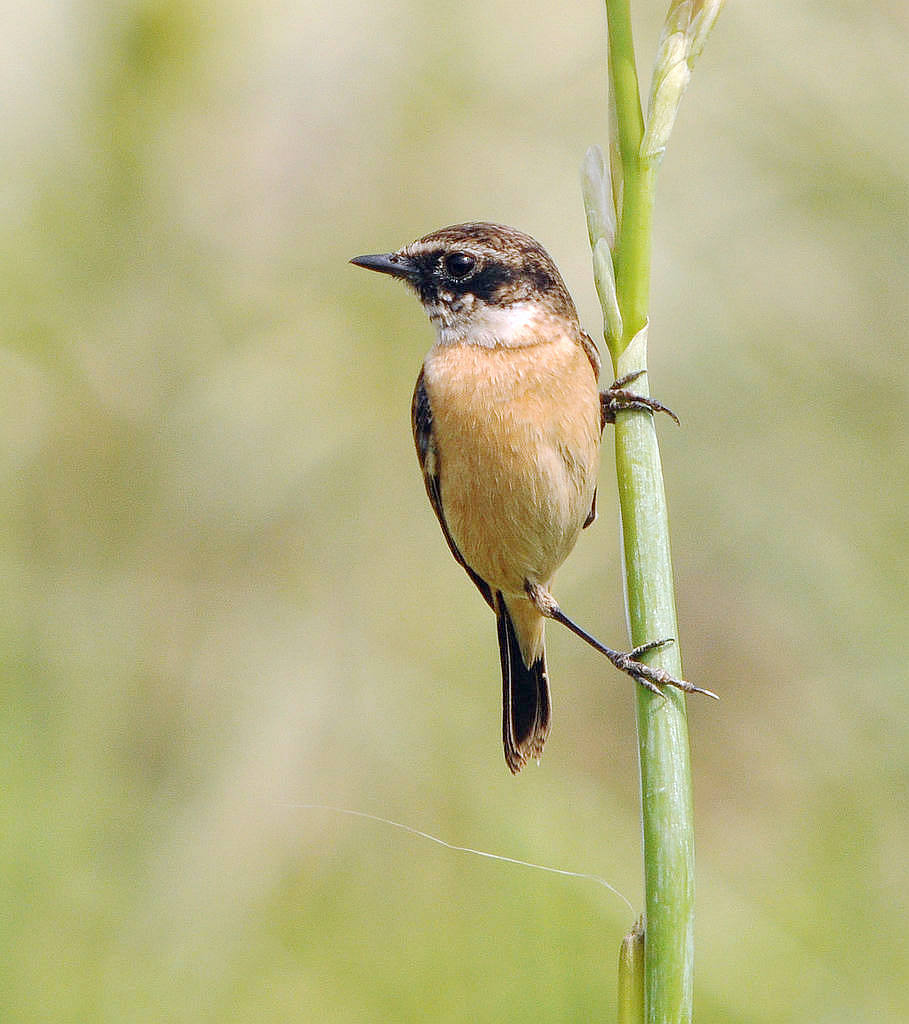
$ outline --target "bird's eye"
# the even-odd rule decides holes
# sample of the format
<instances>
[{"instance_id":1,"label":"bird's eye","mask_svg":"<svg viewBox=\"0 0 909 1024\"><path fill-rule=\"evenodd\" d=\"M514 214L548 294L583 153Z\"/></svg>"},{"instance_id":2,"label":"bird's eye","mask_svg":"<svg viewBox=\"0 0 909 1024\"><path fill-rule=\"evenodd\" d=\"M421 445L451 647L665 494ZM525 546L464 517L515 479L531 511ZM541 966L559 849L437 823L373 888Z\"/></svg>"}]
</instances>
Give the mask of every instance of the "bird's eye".
<instances>
[{"instance_id":1,"label":"bird's eye","mask_svg":"<svg viewBox=\"0 0 909 1024\"><path fill-rule=\"evenodd\" d=\"M444 260L444 266L445 270L449 276L455 279L464 279L474 270L477 261L472 255L462 252L453 252L446 256Z\"/></svg>"}]
</instances>

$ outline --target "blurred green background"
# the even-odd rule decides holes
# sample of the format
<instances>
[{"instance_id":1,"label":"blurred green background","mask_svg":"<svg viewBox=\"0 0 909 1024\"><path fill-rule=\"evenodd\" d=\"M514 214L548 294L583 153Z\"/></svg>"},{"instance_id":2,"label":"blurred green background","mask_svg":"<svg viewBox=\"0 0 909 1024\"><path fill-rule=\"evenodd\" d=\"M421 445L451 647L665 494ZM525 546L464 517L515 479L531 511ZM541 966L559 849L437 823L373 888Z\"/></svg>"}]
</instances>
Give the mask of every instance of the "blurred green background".
<instances>
[{"instance_id":1,"label":"blurred green background","mask_svg":"<svg viewBox=\"0 0 909 1024\"><path fill-rule=\"evenodd\" d=\"M388 250L441 225L471 218L507 222L538 236L560 265L591 334L600 330L577 173L587 145L606 141L603 13L600 4L459 3L113 2L22 6L5 21L2 46L0 448L2 724L0 1018L13 1022L569 1021L614 1019L615 957L632 915L602 887L458 854L369 821L297 806L319 802L387 816L459 843L605 877L641 905L637 773L630 683L564 631L549 630L556 721L543 763L512 779L501 756L499 672L493 619L447 551L424 494L409 431L410 392L432 331L412 296L345 263L352 254ZM687 675L724 699L689 702L699 843L696 1019L709 1022L903 1022L909 1018L909 714L905 646L907 629L906 268L909 257L909 16L902 0L787 3L729 4L696 70L660 177L650 340L653 390L682 416L682 430L661 421ZM599 518L559 575L556 592L567 611L609 643L625 644L611 448L605 444ZM637 2L639 62L648 73L665 1Z\"/></svg>"}]
</instances>

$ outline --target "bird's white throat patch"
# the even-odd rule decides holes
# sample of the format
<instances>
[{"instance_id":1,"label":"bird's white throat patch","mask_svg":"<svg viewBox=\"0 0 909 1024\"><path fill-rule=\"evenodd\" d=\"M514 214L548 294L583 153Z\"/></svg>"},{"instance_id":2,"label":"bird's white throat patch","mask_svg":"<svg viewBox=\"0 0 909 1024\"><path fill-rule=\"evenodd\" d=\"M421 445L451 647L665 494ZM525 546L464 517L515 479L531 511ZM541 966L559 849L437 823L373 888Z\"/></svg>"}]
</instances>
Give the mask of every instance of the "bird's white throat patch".
<instances>
[{"instance_id":1,"label":"bird's white throat patch","mask_svg":"<svg viewBox=\"0 0 909 1024\"><path fill-rule=\"evenodd\" d=\"M440 302L427 306L428 315L436 328L438 343L442 345L467 344L483 347L519 347L538 342L540 330L547 314L534 302L523 302L501 305L478 301L468 293L453 302L445 300L455 296L440 295Z\"/></svg>"}]
</instances>

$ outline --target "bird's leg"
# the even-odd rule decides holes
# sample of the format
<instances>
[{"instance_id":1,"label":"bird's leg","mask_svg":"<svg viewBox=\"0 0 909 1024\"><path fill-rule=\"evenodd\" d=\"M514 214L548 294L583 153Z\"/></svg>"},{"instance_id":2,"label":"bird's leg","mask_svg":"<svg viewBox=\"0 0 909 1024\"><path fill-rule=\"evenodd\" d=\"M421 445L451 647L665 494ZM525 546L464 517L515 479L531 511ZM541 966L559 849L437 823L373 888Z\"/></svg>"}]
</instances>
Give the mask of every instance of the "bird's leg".
<instances>
[{"instance_id":1,"label":"bird's leg","mask_svg":"<svg viewBox=\"0 0 909 1024\"><path fill-rule=\"evenodd\" d=\"M566 616L548 590L540 584L527 580L524 587L528 597L541 614L561 623L599 652L605 655L617 669L629 675L650 691L662 696L661 686L673 686L687 693L700 693L718 700L717 695L711 691L674 677L663 669L645 664L637 660L642 654L674 642L672 638L648 642L628 652L617 651L605 646Z\"/></svg>"},{"instance_id":2,"label":"bird's leg","mask_svg":"<svg viewBox=\"0 0 909 1024\"><path fill-rule=\"evenodd\" d=\"M601 411L603 423L614 423L618 412L627 409L648 410L652 412L663 412L670 416L678 425L680 421L673 411L655 399L628 390L626 386L643 375L646 370L637 370L618 379L605 391L600 393Z\"/></svg>"}]
</instances>

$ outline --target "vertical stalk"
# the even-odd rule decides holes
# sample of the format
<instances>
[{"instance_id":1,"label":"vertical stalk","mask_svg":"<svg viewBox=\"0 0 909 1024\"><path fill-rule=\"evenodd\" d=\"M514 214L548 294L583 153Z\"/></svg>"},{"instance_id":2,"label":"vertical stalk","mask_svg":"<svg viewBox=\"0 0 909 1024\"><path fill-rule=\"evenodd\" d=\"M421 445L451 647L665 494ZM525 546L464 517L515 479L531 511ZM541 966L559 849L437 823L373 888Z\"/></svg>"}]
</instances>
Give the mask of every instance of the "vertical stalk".
<instances>
[{"instance_id":1,"label":"vertical stalk","mask_svg":"<svg viewBox=\"0 0 909 1024\"><path fill-rule=\"evenodd\" d=\"M684 694L671 688L661 697L639 686L636 693L645 885L643 1017L649 1024L690 1024L693 984L694 834L690 764ZM645 125L640 99L628 0L606 0L614 132L611 146L613 194L619 198L618 225L613 252L615 291L622 326L620 336L606 332L617 378L646 367L653 203L658 160L642 154ZM632 645L672 636L677 643L650 653L650 662L681 678L681 666L666 501L654 417L638 410L619 413L615 427L616 464L622 524L626 591ZM634 388L648 394L646 375L635 380Z\"/></svg>"},{"instance_id":2,"label":"vertical stalk","mask_svg":"<svg viewBox=\"0 0 909 1024\"><path fill-rule=\"evenodd\" d=\"M694 831L688 738L684 694L669 687L662 698L639 686L636 693L642 817L645 894L645 1020L650 1024L687 1024L691 1019L693 979ZM678 635L668 531L668 521L658 445L652 416L633 412L618 416L615 434L616 458L625 560L626 586L632 645ZM646 367L646 328L630 343L617 362L617 375ZM681 653L677 642L652 654L652 662L681 678Z\"/></svg>"},{"instance_id":3,"label":"vertical stalk","mask_svg":"<svg viewBox=\"0 0 909 1024\"><path fill-rule=\"evenodd\" d=\"M624 337L610 346L614 361L630 340L646 323L649 297L654 171L642 167L639 154L644 132L644 123L640 98L632 32L629 0L606 0L612 98L614 105L623 190L614 255L617 293L625 327Z\"/></svg>"}]
</instances>

